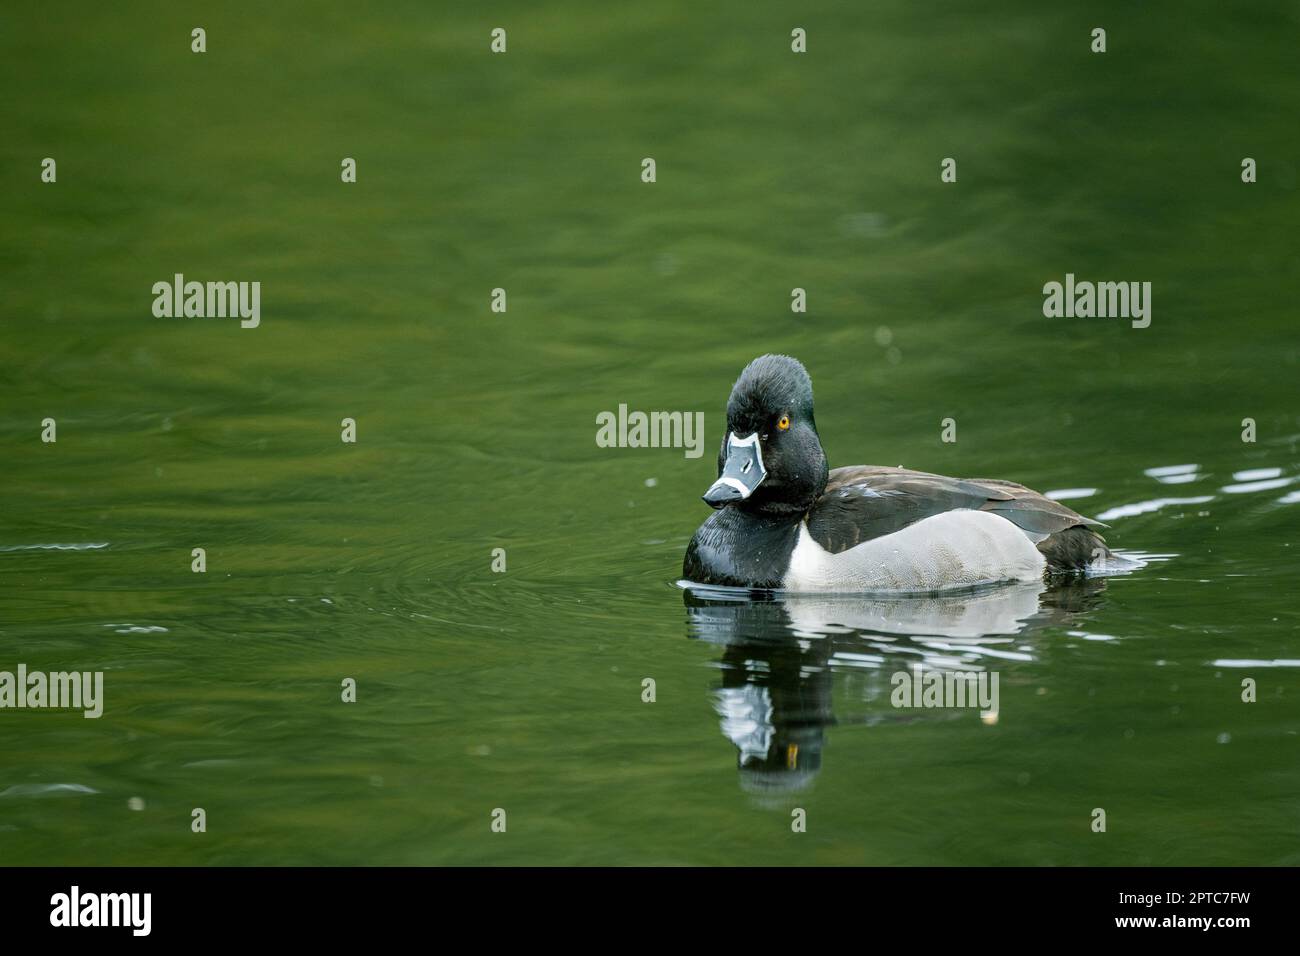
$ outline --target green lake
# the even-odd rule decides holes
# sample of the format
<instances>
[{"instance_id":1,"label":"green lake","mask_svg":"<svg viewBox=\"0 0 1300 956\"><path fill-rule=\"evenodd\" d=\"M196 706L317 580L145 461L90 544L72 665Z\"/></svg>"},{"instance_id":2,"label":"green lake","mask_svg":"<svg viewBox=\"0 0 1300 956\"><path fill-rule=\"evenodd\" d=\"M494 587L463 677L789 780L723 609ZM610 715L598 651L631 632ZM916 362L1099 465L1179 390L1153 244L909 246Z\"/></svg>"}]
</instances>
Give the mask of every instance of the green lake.
<instances>
[{"instance_id":1,"label":"green lake","mask_svg":"<svg viewBox=\"0 0 1300 956\"><path fill-rule=\"evenodd\" d=\"M8 5L0 14L0 387L0 671L103 671L103 712L0 708L0 862L6 864L1297 865L1300 850L1300 418L1300 79L1296 4L970 5L534 4ZM706 508L731 382L763 352L797 355L814 378L818 428L832 466L871 463L1022 482L1108 524L1107 543L1145 565L1129 574L939 598L747 600L679 588L682 554ZM892 707L891 675L918 664L998 673L998 714ZM619 408L704 412L704 450L599 447L596 416ZM1043 316L1045 282L1150 281L1152 322ZM191 279L260 282L260 320L154 316L154 283ZM492 28L508 30L507 53L490 51ZM942 159L956 159L957 182L940 182ZM807 30L807 53L791 52L793 28Z\"/></svg>"}]
</instances>

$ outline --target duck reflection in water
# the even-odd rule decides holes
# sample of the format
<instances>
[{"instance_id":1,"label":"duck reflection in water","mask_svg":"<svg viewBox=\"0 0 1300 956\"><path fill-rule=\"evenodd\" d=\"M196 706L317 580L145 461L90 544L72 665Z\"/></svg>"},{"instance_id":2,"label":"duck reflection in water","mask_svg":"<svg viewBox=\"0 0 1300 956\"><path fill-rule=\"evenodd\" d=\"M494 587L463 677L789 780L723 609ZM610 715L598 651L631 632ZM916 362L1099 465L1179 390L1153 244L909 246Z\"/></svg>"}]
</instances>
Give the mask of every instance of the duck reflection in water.
<instances>
[{"instance_id":1,"label":"duck reflection in water","mask_svg":"<svg viewBox=\"0 0 1300 956\"><path fill-rule=\"evenodd\" d=\"M720 646L722 678L713 698L723 734L737 747L741 786L749 792L774 796L807 788L821 769L827 727L840 723L873 725L956 712L893 709L890 703L890 675L921 664L927 671L983 671L990 661L1033 661L1034 653L1025 640L1046 626L1067 624L1078 613L1100 606L1107 579L1075 577L1049 585L1037 583L1005 586L964 593L924 596L819 596L691 586L684 591L688 637ZM832 709L833 684L837 671L863 701L863 712L837 720Z\"/></svg>"}]
</instances>

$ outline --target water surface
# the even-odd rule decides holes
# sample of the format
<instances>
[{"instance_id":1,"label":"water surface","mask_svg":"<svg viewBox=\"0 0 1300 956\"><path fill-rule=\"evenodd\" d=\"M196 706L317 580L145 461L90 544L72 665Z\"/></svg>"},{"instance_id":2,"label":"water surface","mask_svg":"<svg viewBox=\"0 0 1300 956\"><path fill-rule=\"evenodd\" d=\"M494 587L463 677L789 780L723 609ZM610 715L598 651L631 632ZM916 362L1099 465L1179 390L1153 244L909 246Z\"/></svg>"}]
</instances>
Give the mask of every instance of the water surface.
<instances>
[{"instance_id":1,"label":"water surface","mask_svg":"<svg viewBox=\"0 0 1300 956\"><path fill-rule=\"evenodd\" d=\"M1106 9L1111 53L1087 52L1094 15L1008 3L1000 13L897 2L853 10L827 3L801 13L810 53L789 53L789 7L509 5L496 9L294 4L164 12L133 4L0 13L3 88L0 401L5 506L0 524L0 668L103 670L106 714L0 710L0 858L8 863L201 864L1292 864L1300 862L1300 618L1293 599L1300 546L1300 439L1294 4ZM749 359L768 350L796 354L814 375L818 425L832 465L873 463L1024 482L1110 524L1109 544L1151 560L1136 574L938 599L779 602L684 593L675 583L715 465L677 450L597 448L595 415L618 407L705 412L705 449L717 448L729 384ZM151 316L151 284L174 275L262 282L262 325ZM902 711L890 705L890 676L917 664L998 672L999 711ZM1152 324L1043 318L1041 287L1065 276L1154 283ZM488 53L488 30L508 26L509 54ZM203 23L210 52L190 54L189 29ZM38 181L42 157L58 158L57 184ZM938 182L944 156L958 158L958 183ZM339 183L343 156L358 159L358 183ZM1242 156L1259 161L1259 183L1240 182ZM790 313L793 287L808 290L808 313ZM508 289L508 313L488 310L495 287ZM639 181L643 157L657 159L658 182ZM57 444L39 441L43 418L57 419ZM357 420L358 442L339 441L342 418ZM207 573L190 572L194 547L207 549ZM190 832L194 807L207 810L207 833ZM507 810L507 833L490 832L493 809Z\"/></svg>"}]
</instances>

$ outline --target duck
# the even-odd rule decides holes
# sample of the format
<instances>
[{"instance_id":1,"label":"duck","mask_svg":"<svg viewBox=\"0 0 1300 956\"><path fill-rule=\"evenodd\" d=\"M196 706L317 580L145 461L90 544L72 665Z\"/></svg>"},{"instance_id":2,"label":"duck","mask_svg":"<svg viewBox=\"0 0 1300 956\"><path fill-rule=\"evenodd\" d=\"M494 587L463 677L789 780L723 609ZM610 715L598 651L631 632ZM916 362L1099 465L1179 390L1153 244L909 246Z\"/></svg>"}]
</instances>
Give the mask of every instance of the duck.
<instances>
[{"instance_id":1,"label":"duck","mask_svg":"<svg viewBox=\"0 0 1300 956\"><path fill-rule=\"evenodd\" d=\"M932 593L1011 582L1041 581L1055 574L1079 574L1114 558L1097 529L1106 526L1016 482L997 479L961 479L898 467L863 465L829 468L815 422L812 380L804 365L788 355L769 354L753 359L736 380L726 406L726 426L717 461L717 478L701 497L714 510L692 536L683 560L685 584L769 591L837 593Z\"/></svg>"}]
</instances>

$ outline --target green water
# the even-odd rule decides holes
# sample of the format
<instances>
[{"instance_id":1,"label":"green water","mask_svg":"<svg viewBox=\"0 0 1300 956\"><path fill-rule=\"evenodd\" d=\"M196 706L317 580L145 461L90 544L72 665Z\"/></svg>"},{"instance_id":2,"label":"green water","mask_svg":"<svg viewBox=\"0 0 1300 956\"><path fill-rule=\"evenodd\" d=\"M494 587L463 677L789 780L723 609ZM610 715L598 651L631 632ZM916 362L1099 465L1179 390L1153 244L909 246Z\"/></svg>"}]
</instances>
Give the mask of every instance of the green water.
<instances>
[{"instance_id":1,"label":"green water","mask_svg":"<svg viewBox=\"0 0 1300 956\"><path fill-rule=\"evenodd\" d=\"M787 4L463 5L44 6L0 12L0 298L4 506L0 523L0 669L104 671L104 714L0 709L0 863L131 864L1294 864L1300 862L1300 618L1292 598L1300 557L1299 376L1296 4L969 8L894 2L791 11ZM1109 523L1108 543L1149 562L1129 575L926 602L750 602L690 596L674 585L711 479L728 387L748 359L769 350L798 355L814 376L820 432L832 465L874 463L1025 482ZM920 660L935 668L981 667L1000 676L999 714L892 708L890 676ZM1152 323L1043 317L1041 287L1070 271L1081 279L1152 282ZM261 281L261 322L153 317L151 286L180 272L196 280ZM619 406L705 412L705 452L597 447L595 417ZM508 28L508 53L488 52L492 27ZM790 53L792 27L808 29L808 54ZM1108 53L1088 51L1096 25L1108 28ZM941 158L957 158L958 182L940 183ZM357 159L357 183L340 183L341 158ZM207 53L190 53L192 27L207 29ZM790 312L792 288L807 289L808 313ZM1258 161L1259 182L1241 183L1244 156ZM42 158L57 159L57 182L40 182ZM657 160L657 182L640 181L642 158ZM508 312L488 308L495 287L507 289ZM342 418L356 419L357 442L340 441Z\"/></svg>"}]
</instances>

